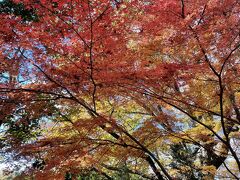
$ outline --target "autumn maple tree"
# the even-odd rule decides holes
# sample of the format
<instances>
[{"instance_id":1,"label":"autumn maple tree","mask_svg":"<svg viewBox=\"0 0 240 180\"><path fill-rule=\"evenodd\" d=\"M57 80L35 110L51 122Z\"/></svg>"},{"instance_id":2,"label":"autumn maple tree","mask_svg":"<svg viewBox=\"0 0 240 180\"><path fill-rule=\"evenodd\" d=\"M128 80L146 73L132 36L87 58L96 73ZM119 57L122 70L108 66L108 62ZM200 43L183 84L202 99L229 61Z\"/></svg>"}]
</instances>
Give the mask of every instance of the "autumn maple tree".
<instances>
[{"instance_id":1,"label":"autumn maple tree","mask_svg":"<svg viewBox=\"0 0 240 180\"><path fill-rule=\"evenodd\" d=\"M5 0L1 2L0 51L0 118L2 155L12 156L16 162L25 158L29 164L18 178L31 177L38 179L78 179L89 177L100 179L188 179L240 178L239 139L240 112L239 108L240 98L239 74L240 22L240 2L236 0L152 0L145 1L131 0L13 0Z\"/></svg>"}]
</instances>

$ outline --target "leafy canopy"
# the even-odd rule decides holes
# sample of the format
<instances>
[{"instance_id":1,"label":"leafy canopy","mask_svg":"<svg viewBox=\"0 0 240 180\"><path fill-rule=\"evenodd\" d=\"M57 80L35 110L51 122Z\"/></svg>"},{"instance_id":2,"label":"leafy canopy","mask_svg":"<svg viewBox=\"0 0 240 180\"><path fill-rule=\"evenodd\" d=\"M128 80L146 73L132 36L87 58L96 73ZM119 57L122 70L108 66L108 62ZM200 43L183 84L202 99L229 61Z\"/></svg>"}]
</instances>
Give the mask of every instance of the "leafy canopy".
<instances>
[{"instance_id":1,"label":"leafy canopy","mask_svg":"<svg viewBox=\"0 0 240 180\"><path fill-rule=\"evenodd\" d=\"M239 92L240 2L236 0L150 0L146 1L130 0L55 0L49 1L41 0L1 1L0 53L0 114L2 154L10 153L16 160L24 157L31 165L17 178L32 177L36 179L85 179L89 178L102 179L192 179L239 178L240 163L238 146L240 117L239 104Z\"/></svg>"}]
</instances>

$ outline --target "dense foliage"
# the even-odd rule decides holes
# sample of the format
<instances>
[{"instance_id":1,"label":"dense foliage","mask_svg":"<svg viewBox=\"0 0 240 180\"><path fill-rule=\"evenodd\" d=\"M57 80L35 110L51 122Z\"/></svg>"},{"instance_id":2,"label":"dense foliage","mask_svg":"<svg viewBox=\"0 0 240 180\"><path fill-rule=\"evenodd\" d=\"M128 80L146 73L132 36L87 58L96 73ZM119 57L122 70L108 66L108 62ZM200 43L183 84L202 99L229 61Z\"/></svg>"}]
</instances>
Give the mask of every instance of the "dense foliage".
<instances>
[{"instance_id":1,"label":"dense foliage","mask_svg":"<svg viewBox=\"0 0 240 180\"><path fill-rule=\"evenodd\" d=\"M22 173L15 178L56 179L188 179L240 178L239 140L240 110L240 55L240 0L70 0L3 0L0 4L0 44L0 116L2 157L11 156L15 163L5 162L13 169L19 170L19 164L23 159L28 163L20 165Z\"/></svg>"}]
</instances>

